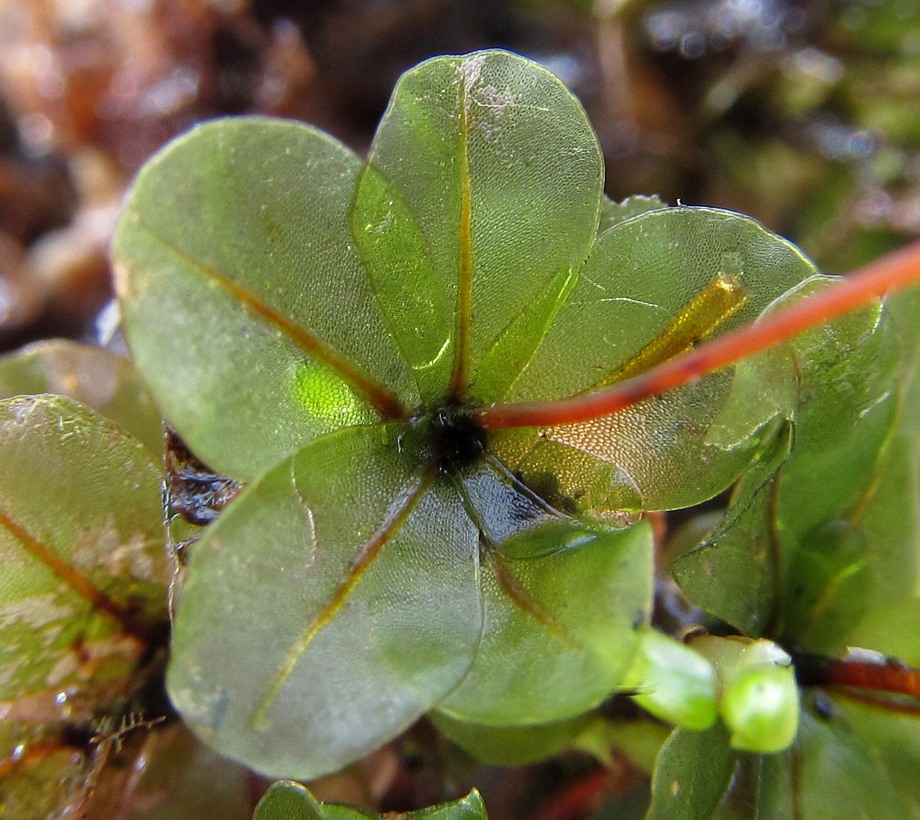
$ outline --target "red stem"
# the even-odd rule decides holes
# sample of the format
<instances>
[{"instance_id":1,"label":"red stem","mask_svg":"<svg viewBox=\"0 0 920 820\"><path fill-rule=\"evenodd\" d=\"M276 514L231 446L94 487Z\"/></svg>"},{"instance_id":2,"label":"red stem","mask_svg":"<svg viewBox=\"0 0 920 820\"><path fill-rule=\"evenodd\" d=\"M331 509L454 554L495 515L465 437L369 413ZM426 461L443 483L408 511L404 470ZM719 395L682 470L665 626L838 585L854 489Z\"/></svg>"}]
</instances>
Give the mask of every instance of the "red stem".
<instances>
[{"instance_id":1,"label":"red stem","mask_svg":"<svg viewBox=\"0 0 920 820\"><path fill-rule=\"evenodd\" d=\"M492 429L572 424L592 420L618 412L639 402L695 380L759 352L787 341L804 331L858 309L869 301L920 283L920 241L916 241L860 269L826 289L796 304L779 310L750 325L738 329L667 361L642 374L596 391L557 400L501 404L480 409L474 414L481 426Z\"/></svg>"},{"instance_id":2,"label":"red stem","mask_svg":"<svg viewBox=\"0 0 920 820\"><path fill-rule=\"evenodd\" d=\"M920 669L914 668L894 662L882 663L849 659L810 659L799 657L796 661L796 668L800 681L804 685L818 685L840 687L850 687L884 693L920 697Z\"/></svg>"}]
</instances>

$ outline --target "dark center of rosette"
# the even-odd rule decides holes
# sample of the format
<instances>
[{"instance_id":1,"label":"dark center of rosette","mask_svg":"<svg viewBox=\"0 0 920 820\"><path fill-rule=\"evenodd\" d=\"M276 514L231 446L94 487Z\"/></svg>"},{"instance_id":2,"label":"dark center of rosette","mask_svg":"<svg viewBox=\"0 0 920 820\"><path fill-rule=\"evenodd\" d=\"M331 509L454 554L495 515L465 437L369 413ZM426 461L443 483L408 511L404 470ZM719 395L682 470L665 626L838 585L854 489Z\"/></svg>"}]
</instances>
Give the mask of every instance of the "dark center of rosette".
<instances>
[{"instance_id":1,"label":"dark center of rosette","mask_svg":"<svg viewBox=\"0 0 920 820\"><path fill-rule=\"evenodd\" d=\"M410 428L401 444L416 453L420 462L436 465L441 472L461 471L477 462L486 450L487 431L475 421L468 409L461 406L445 406L413 416L409 422Z\"/></svg>"}]
</instances>

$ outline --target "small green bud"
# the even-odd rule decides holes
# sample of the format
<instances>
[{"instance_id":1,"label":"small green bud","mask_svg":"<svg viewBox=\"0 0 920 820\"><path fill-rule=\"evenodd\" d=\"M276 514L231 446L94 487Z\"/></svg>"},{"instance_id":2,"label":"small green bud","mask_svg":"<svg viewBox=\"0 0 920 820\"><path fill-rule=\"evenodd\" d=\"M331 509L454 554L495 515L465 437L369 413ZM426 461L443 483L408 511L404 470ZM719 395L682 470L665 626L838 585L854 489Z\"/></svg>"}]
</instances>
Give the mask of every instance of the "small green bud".
<instances>
[{"instance_id":1,"label":"small green bud","mask_svg":"<svg viewBox=\"0 0 920 820\"><path fill-rule=\"evenodd\" d=\"M731 733L730 743L732 747L740 750L761 753L772 753L784 750L794 741L798 729L799 709L799 694L792 667L766 663L747 666L731 682L724 691L720 705L720 712Z\"/></svg>"},{"instance_id":2,"label":"small green bud","mask_svg":"<svg viewBox=\"0 0 920 820\"><path fill-rule=\"evenodd\" d=\"M716 675L713 665L699 653L687 646L654 630L648 630L642 634L637 654L624 682L624 687L639 690L631 697L643 708L654 716L686 729L701 730L710 728L716 720Z\"/></svg>"}]
</instances>

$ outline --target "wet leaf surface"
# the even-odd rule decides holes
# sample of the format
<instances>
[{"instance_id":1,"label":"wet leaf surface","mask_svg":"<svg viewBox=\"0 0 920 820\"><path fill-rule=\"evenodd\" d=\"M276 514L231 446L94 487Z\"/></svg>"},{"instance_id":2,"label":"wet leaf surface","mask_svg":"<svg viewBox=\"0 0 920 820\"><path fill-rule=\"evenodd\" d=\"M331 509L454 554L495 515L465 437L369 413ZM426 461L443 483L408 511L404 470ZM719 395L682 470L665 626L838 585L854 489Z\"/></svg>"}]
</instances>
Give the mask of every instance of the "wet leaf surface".
<instances>
[{"instance_id":1,"label":"wet leaf surface","mask_svg":"<svg viewBox=\"0 0 920 820\"><path fill-rule=\"evenodd\" d=\"M97 739L106 735L95 718L111 709L118 716L147 683L153 653L167 638L166 588L172 572L163 549L159 472L145 447L115 423L64 397L41 395L17 397L0 402L0 548L5 568L0 589L0 666L4 669L0 686L5 731L0 748L0 807L11 816L53 816L88 799L99 759Z\"/></svg>"}]
</instances>

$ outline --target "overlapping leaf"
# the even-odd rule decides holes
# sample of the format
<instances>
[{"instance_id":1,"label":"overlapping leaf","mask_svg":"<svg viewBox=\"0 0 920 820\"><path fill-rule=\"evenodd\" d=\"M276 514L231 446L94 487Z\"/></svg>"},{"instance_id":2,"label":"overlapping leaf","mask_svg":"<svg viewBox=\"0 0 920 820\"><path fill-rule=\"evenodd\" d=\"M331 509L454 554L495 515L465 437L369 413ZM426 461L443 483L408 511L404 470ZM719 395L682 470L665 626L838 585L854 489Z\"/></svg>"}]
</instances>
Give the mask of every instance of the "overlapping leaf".
<instances>
[{"instance_id":1,"label":"overlapping leaf","mask_svg":"<svg viewBox=\"0 0 920 820\"><path fill-rule=\"evenodd\" d=\"M679 559L674 568L677 579L695 601L749 635L779 634L812 651L835 654L848 644L848 630L860 619L869 587L865 533L860 518L877 489L879 469L895 423L899 379L897 371L898 348L891 323L882 320L880 304L852 316L803 335L790 345L788 362L774 355L772 364L796 373L795 405L790 412L790 427L783 429L755 469L748 472L736 490L733 505L722 524L700 548ZM822 284L816 282L795 295L798 299ZM713 576L733 582L711 584ZM754 362L749 367L763 370L764 362Z\"/></svg>"},{"instance_id":2,"label":"overlapping leaf","mask_svg":"<svg viewBox=\"0 0 920 820\"><path fill-rule=\"evenodd\" d=\"M21 396L0 402L0 555L4 568L0 588L0 700L6 704L4 733L0 741L0 809L11 816L39 816L45 807L65 805L71 792L80 788L87 773L80 752L66 749L61 739L68 720L89 720L93 712L132 690L132 675L145 653L165 638L166 588L171 570L163 550L159 473L144 445L127 435L120 426L67 399L53 396Z\"/></svg>"},{"instance_id":3,"label":"overlapping leaf","mask_svg":"<svg viewBox=\"0 0 920 820\"><path fill-rule=\"evenodd\" d=\"M752 387L723 372L615 417L571 426L485 433L468 416L475 405L522 399L553 399L624 379L758 314L768 303L815 270L794 248L743 216L706 209L662 209L654 198L615 206L602 197L602 165L596 140L578 103L551 74L524 59L498 51L430 60L402 77L365 164L323 134L296 124L249 118L203 125L165 150L141 171L114 243L129 346L167 418L207 463L251 484L195 549L176 624L170 692L183 714L215 747L275 776L308 777L340 767L438 704L456 720L494 724L539 724L576 715L612 692L625 670L650 609L652 564L649 528L621 529L643 510L692 504L725 488L742 470L757 445L754 436L778 411ZM731 396L735 422L725 422Z\"/></svg>"},{"instance_id":4,"label":"overlapping leaf","mask_svg":"<svg viewBox=\"0 0 920 820\"><path fill-rule=\"evenodd\" d=\"M593 713L584 713L573 718L549 723L518 726L497 726L457 720L437 710L431 716L431 720L441 734L479 760L493 765L518 766L546 759L572 746L576 739L597 720Z\"/></svg>"},{"instance_id":5,"label":"overlapping leaf","mask_svg":"<svg viewBox=\"0 0 920 820\"><path fill-rule=\"evenodd\" d=\"M900 387L897 399L897 422L874 479L872 490L860 510L860 529L865 539L866 572L871 579L871 593L849 637L851 643L896 656L913 665L920 666L920 638L915 627L920 617L920 420L918 416L920 383L918 332L920 328L920 297L913 291L891 298L887 306L900 343L899 372Z\"/></svg>"},{"instance_id":6,"label":"overlapping leaf","mask_svg":"<svg viewBox=\"0 0 920 820\"><path fill-rule=\"evenodd\" d=\"M152 627L165 619L165 587L169 573L162 547L159 474L143 447L111 423L64 398L39 396L13 398L0 403L0 552L5 570L0 585L0 624L5 638L0 649L0 700L10 700L81 684L87 675L78 658L85 657L100 681L135 662Z\"/></svg>"},{"instance_id":7,"label":"overlapping leaf","mask_svg":"<svg viewBox=\"0 0 920 820\"><path fill-rule=\"evenodd\" d=\"M255 482L196 546L175 629L169 686L175 703L193 726L220 749L264 770L290 777L335 770L388 739L434 705L466 675L480 635L482 616L477 580L477 534L455 493L440 478L419 471L412 459L396 454L397 429L358 426L317 441ZM226 651L245 652L246 663L228 664Z\"/></svg>"},{"instance_id":8,"label":"overlapping leaf","mask_svg":"<svg viewBox=\"0 0 920 820\"><path fill-rule=\"evenodd\" d=\"M158 461L162 456L162 421L148 391L129 361L99 348L60 339L36 343L0 358L0 399L20 395L51 394L69 397L117 423L147 447L152 457Z\"/></svg>"},{"instance_id":9,"label":"overlapping leaf","mask_svg":"<svg viewBox=\"0 0 920 820\"><path fill-rule=\"evenodd\" d=\"M652 802L647 818L720 817L800 817L804 820L818 820L830 816L897 818L916 816L920 802L915 775L918 758L915 718L882 712L872 707L842 699L826 702L819 713L811 703L801 709L800 730L795 745L778 755L741 755L729 748L725 732L719 726L703 734L676 730L660 751L652 783ZM744 784L744 794L733 794L732 782Z\"/></svg>"}]
</instances>

